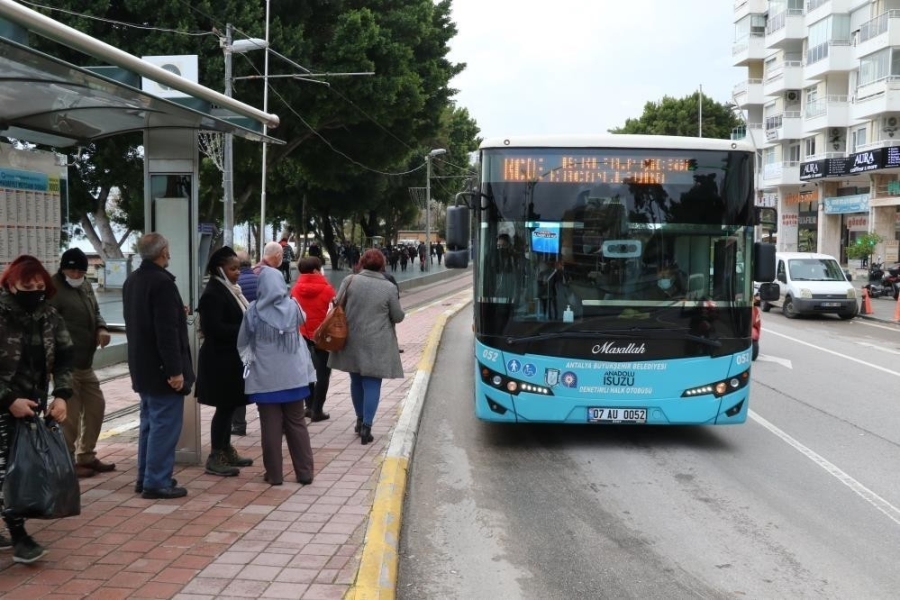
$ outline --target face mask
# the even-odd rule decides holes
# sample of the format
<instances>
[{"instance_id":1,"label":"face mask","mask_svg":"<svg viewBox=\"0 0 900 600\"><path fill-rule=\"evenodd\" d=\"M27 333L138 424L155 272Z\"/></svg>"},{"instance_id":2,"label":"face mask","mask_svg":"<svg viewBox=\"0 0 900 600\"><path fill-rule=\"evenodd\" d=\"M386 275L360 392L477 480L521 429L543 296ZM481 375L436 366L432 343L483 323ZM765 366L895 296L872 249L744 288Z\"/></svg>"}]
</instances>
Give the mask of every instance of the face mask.
<instances>
[{"instance_id":1,"label":"face mask","mask_svg":"<svg viewBox=\"0 0 900 600\"><path fill-rule=\"evenodd\" d=\"M27 312L32 312L42 305L44 303L46 296L46 290L30 290L28 291L18 290L13 296L14 300Z\"/></svg>"},{"instance_id":2,"label":"face mask","mask_svg":"<svg viewBox=\"0 0 900 600\"><path fill-rule=\"evenodd\" d=\"M84 283L85 279L84 277L74 279L67 277L65 279L67 284L74 288L80 288L83 283Z\"/></svg>"},{"instance_id":3,"label":"face mask","mask_svg":"<svg viewBox=\"0 0 900 600\"><path fill-rule=\"evenodd\" d=\"M660 279L658 282L660 289L664 290L668 290L670 289L672 284L671 279Z\"/></svg>"}]
</instances>

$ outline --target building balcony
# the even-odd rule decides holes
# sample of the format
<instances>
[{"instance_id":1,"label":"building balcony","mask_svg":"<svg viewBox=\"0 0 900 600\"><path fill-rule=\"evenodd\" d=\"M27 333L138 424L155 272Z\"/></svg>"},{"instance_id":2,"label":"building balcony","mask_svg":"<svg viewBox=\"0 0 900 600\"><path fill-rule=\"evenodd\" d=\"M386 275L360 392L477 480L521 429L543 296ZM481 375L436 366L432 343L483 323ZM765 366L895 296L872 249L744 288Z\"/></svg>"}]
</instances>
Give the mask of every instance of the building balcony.
<instances>
[{"instance_id":1,"label":"building balcony","mask_svg":"<svg viewBox=\"0 0 900 600\"><path fill-rule=\"evenodd\" d=\"M748 79L737 84L733 89L733 99L737 106L742 107L749 105L763 105L765 102L765 96L763 88L763 79Z\"/></svg>"},{"instance_id":2,"label":"building balcony","mask_svg":"<svg viewBox=\"0 0 900 600\"><path fill-rule=\"evenodd\" d=\"M803 162L811 162L835 158L846 158L846 153L838 151L839 152L828 152L818 153L814 155L810 155L805 158Z\"/></svg>"},{"instance_id":3,"label":"building balcony","mask_svg":"<svg viewBox=\"0 0 900 600\"><path fill-rule=\"evenodd\" d=\"M891 10L861 25L860 29L857 35L854 56L857 60L883 49L894 46L900 46L900 10Z\"/></svg>"},{"instance_id":4,"label":"building balcony","mask_svg":"<svg viewBox=\"0 0 900 600\"><path fill-rule=\"evenodd\" d=\"M806 23L810 25L824 18L833 14L843 14L851 12L851 4L858 4L858 2L849 0L807 0L806 5Z\"/></svg>"},{"instance_id":5,"label":"building balcony","mask_svg":"<svg viewBox=\"0 0 900 600\"><path fill-rule=\"evenodd\" d=\"M768 117L765 121L765 143L772 144L784 140L790 140L801 139L804 135L803 125L800 112L789 111L779 115Z\"/></svg>"},{"instance_id":6,"label":"building balcony","mask_svg":"<svg viewBox=\"0 0 900 600\"><path fill-rule=\"evenodd\" d=\"M766 12L767 8L767 0L734 0L734 22L736 22L750 14L762 14Z\"/></svg>"},{"instance_id":7,"label":"building balcony","mask_svg":"<svg viewBox=\"0 0 900 600\"><path fill-rule=\"evenodd\" d=\"M900 137L890 137L888 138L856 146L853 150L854 153L858 153L881 148L891 147L896 145L900 145Z\"/></svg>"},{"instance_id":8,"label":"building balcony","mask_svg":"<svg viewBox=\"0 0 900 600\"><path fill-rule=\"evenodd\" d=\"M807 36L807 30L803 9L788 9L769 18L766 28L765 44L768 49L778 49L792 43L802 42Z\"/></svg>"},{"instance_id":9,"label":"building balcony","mask_svg":"<svg viewBox=\"0 0 900 600\"><path fill-rule=\"evenodd\" d=\"M889 112L900 112L900 76L889 76L877 81L857 88L851 108L851 118L857 121L868 120L879 114Z\"/></svg>"},{"instance_id":10,"label":"building balcony","mask_svg":"<svg viewBox=\"0 0 900 600\"><path fill-rule=\"evenodd\" d=\"M754 147L761 147L765 141L763 125L762 123L750 123L748 124L739 126L733 129L731 133L730 139L734 141L740 140L749 139Z\"/></svg>"},{"instance_id":11,"label":"building balcony","mask_svg":"<svg viewBox=\"0 0 900 600\"><path fill-rule=\"evenodd\" d=\"M824 97L807 104L804 111L803 128L804 133L808 134L823 130L840 129L850 126L853 120L850 115L850 105L848 96L835 96Z\"/></svg>"},{"instance_id":12,"label":"building balcony","mask_svg":"<svg viewBox=\"0 0 900 600\"><path fill-rule=\"evenodd\" d=\"M848 72L857 68L858 62L854 57L854 50L849 40L833 40L807 50L804 72L805 80L824 80L828 74L836 72Z\"/></svg>"},{"instance_id":13,"label":"building balcony","mask_svg":"<svg viewBox=\"0 0 900 600\"><path fill-rule=\"evenodd\" d=\"M803 66L801 61L785 61L780 65L770 70L766 75L764 83L764 92L765 96L776 96L788 90L801 90L804 86L804 79Z\"/></svg>"},{"instance_id":14,"label":"building balcony","mask_svg":"<svg viewBox=\"0 0 900 600\"><path fill-rule=\"evenodd\" d=\"M800 185L800 163L796 161L789 162L773 163L763 165L761 180L762 186L767 188L771 187L793 185Z\"/></svg>"},{"instance_id":15,"label":"building balcony","mask_svg":"<svg viewBox=\"0 0 900 600\"><path fill-rule=\"evenodd\" d=\"M763 61L767 54L767 50L765 46L765 38L764 34L758 33L752 33L734 42L732 49L733 54L732 61L733 66L745 66L754 61Z\"/></svg>"}]
</instances>

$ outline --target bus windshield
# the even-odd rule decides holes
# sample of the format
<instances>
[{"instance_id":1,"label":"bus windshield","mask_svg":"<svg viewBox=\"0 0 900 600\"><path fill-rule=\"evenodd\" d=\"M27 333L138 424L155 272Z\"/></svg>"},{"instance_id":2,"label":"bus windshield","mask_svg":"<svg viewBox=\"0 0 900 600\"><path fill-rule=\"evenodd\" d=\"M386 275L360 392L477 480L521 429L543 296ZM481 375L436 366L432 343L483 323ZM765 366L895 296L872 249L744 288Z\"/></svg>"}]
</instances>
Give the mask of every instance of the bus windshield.
<instances>
[{"instance_id":1,"label":"bus windshield","mask_svg":"<svg viewBox=\"0 0 900 600\"><path fill-rule=\"evenodd\" d=\"M748 272L753 239L752 213L753 153L704 150L566 149L493 148L482 152L482 186L476 290L479 334L513 340L567 334L639 331L669 337L676 330L695 342L697 353L730 352L727 340L747 337L753 286Z\"/></svg>"}]
</instances>

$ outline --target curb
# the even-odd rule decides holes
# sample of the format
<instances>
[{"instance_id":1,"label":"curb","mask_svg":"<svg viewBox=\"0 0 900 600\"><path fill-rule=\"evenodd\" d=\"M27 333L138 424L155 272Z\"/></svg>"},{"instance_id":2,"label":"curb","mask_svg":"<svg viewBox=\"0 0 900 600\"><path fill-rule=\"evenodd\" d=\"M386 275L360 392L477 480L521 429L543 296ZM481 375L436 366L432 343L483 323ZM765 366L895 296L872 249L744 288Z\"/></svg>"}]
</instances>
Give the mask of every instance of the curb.
<instances>
[{"instance_id":1,"label":"curb","mask_svg":"<svg viewBox=\"0 0 900 600\"><path fill-rule=\"evenodd\" d=\"M418 426L442 334L448 320L471 303L471 292L466 292L470 297L443 311L438 317L430 332L412 384L403 404L403 408L394 429L382 466L363 544L362 555L355 582L344 596L344 600L393 599L396 595L400 530L409 463L414 449Z\"/></svg>"}]
</instances>

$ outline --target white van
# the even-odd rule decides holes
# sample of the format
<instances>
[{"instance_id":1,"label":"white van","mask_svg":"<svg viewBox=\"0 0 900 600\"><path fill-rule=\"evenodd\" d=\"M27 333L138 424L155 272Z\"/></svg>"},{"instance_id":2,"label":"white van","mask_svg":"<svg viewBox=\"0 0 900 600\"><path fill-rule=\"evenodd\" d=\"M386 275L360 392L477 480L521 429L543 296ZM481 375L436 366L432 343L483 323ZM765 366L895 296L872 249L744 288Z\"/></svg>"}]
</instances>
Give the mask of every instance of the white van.
<instances>
[{"instance_id":1,"label":"white van","mask_svg":"<svg viewBox=\"0 0 900 600\"><path fill-rule=\"evenodd\" d=\"M761 302L761 311L768 312L773 305L780 305L785 316L791 319L803 314L813 314L830 313L836 314L842 319L851 319L858 314L859 308L856 290L848 280L838 261L831 256L817 253L779 252L776 256L776 277L780 285L780 295L778 301Z\"/></svg>"}]
</instances>

